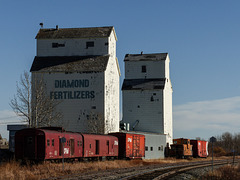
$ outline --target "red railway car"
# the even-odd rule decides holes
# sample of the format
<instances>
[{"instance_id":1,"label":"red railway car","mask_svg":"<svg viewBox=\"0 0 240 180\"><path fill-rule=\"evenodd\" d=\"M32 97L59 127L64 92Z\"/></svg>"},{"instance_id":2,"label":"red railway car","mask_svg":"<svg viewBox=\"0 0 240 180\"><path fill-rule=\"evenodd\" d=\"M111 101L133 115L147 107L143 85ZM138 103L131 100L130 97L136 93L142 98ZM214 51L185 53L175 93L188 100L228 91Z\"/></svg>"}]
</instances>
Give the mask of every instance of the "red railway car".
<instances>
[{"instance_id":1,"label":"red railway car","mask_svg":"<svg viewBox=\"0 0 240 180\"><path fill-rule=\"evenodd\" d=\"M145 136L143 135L138 134L124 133L121 132L117 133L110 133L110 135L115 136L118 138L119 144L119 158L124 159L122 158L133 159L138 158L140 159L144 157L145 157Z\"/></svg>"},{"instance_id":2,"label":"red railway car","mask_svg":"<svg viewBox=\"0 0 240 180\"><path fill-rule=\"evenodd\" d=\"M83 139L83 143L84 151L83 156L84 158L95 157L105 157L110 158L119 156L118 155L118 141L117 137L112 136L108 135L102 135L86 134L82 134Z\"/></svg>"},{"instance_id":3,"label":"red railway car","mask_svg":"<svg viewBox=\"0 0 240 180\"><path fill-rule=\"evenodd\" d=\"M102 157L113 158L118 156L118 140L115 136L101 135L91 135L78 133L68 132L63 131L63 129L59 128L42 128L37 129L33 128L28 128L16 132L15 137L15 155L16 159L27 159L36 161L51 160L57 160L62 158L64 152L64 158L73 160L78 159L80 160L84 158L100 158Z\"/></svg>"},{"instance_id":4,"label":"red railway car","mask_svg":"<svg viewBox=\"0 0 240 180\"><path fill-rule=\"evenodd\" d=\"M193 151L193 157L207 157L208 155L208 142L206 141L196 140L192 140L190 141L191 145L193 145L192 149Z\"/></svg>"}]
</instances>

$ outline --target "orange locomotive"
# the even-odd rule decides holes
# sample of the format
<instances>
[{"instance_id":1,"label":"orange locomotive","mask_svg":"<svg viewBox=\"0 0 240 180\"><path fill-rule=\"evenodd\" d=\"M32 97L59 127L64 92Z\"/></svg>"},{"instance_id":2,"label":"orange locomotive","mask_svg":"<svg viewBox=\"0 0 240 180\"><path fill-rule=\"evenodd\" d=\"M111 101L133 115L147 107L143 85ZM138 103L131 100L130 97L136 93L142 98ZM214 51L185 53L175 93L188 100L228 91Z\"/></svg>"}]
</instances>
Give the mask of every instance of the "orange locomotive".
<instances>
[{"instance_id":1,"label":"orange locomotive","mask_svg":"<svg viewBox=\"0 0 240 180\"><path fill-rule=\"evenodd\" d=\"M180 139L173 139L173 144L171 145L171 149L169 149L169 156L172 157L181 158L185 158L189 157L193 155L192 149L192 145L190 143L190 139L178 138Z\"/></svg>"}]
</instances>

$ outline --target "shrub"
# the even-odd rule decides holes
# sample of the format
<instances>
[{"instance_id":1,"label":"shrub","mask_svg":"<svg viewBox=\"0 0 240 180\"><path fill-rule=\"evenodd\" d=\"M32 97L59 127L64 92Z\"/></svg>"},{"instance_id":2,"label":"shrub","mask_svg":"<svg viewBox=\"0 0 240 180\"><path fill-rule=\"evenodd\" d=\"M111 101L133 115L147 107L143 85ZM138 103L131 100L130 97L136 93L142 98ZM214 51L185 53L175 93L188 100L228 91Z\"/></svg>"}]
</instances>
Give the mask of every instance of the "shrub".
<instances>
[{"instance_id":1,"label":"shrub","mask_svg":"<svg viewBox=\"0 0 240 180\"><path fill-rule=\"evenodd\" d=\"M227 155L226 154L226 152L222 147L216 146L218 147L214 147L213 153L214 151L214 156L218 157L223 156Z\"/></svg>"},{"instance_id":2,"label":"shrub","mask_svg":"<svg viewBox=\"0 0 240 180\"><path fill-rule=\"evenodd\" d=\"M213 172L210 172L206 175L202 178L204 179L208 179L221 180L235 180L239 179L240 175L239 167L235 167L228 165L226 166L224 166L219 168L212 173Z\"/></svg>"}]
</instances>

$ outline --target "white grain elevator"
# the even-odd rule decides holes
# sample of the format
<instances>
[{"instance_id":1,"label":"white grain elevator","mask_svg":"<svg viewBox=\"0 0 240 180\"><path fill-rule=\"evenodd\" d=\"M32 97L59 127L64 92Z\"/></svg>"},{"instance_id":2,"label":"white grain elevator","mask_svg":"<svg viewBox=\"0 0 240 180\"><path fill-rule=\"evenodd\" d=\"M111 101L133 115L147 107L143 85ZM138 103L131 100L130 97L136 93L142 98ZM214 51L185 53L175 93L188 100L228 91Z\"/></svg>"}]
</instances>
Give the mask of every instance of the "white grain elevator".
<instances>
[{"instance_id":1,"label":"white grain elevator","mask_svg":"<svg viewBox=\"0 0 240 180\"><path fill-rule=\"evenodd\" d=\"M89 132L100 133L117 132L119 129L119 80L120 72L118 62L116 55L116 43L117 39L114 27L101 27L79 28L57 28L41 28L36 36L37 44L37 54L34 59L31 69L33 83L37 79L41 78L45 81L48 96L52 99L59 102L57 106L56 110L62 112L63 116L60 122L51 125L62 126L68 131L81 132ZM89 130L97 127L96 131Z\"/></svg>"},{"instance_id":2,"label":"white grain elevator","mask_svg":"<svg viewBox=\"0 0 240 180\"><path fill-rule=\"evenodd\" d=\"M172 129L172 87L170 79L169 70L169 63L170 61L168 53L144 54L127 54L124 59L125 67L125 79L122 86L123 106L123 116L122 123L130 123L130 131L139 131L144 132L155 133L166 136L166 142L170 144L172 143L172 138L173 134Z\"/></svg>"}]
</instances>

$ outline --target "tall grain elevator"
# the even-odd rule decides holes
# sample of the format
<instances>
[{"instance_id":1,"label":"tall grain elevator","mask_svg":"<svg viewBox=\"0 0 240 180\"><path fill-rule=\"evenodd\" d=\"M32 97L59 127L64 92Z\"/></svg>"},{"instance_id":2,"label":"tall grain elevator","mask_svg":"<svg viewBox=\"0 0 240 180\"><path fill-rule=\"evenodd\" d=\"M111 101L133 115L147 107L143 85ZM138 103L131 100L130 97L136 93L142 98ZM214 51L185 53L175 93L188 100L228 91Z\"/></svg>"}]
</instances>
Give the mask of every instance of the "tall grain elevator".
<instances>
[{"instance_id":1,"label":"tall grain elevator","mask_svg":"<svg viewBox=\"0 0 240 180\"><path fill-rule=\"evenodd\" d=\"M116 43L117 39L114 27L101 27L79 28L59 28L57 25L56 28L41 28L36 36L37 44L37 54L34 59L31 69L33 85L36 79L42 78L46 86L46 91L48 96L58 102L56 110L62 112L63 118L56 124L50 125L63 126L67 131L84 132L91 132L100 133L117 132L119 129L119 83L120 71L116 54ZM89 130L91 129L98 129L95 131ZM37 96L33 94L33 99Z\"/></svg>"}]
</instances>

